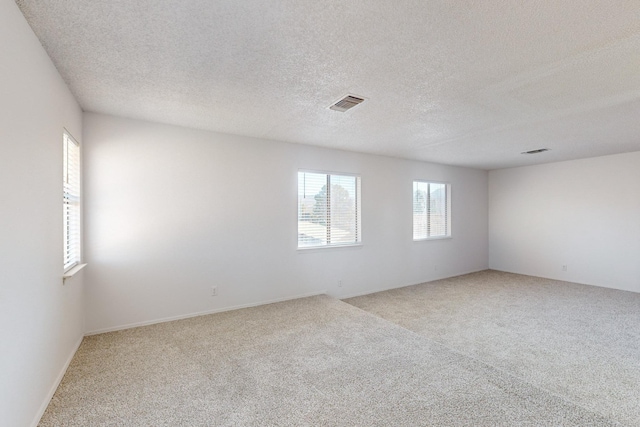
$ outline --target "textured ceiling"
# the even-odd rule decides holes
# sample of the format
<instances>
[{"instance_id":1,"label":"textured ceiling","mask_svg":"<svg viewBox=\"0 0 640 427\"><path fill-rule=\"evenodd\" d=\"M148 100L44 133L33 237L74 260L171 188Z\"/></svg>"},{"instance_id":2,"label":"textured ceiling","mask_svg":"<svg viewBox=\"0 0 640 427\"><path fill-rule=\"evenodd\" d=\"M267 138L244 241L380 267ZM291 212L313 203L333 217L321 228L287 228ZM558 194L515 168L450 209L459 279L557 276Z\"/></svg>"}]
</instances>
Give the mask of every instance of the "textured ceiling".
<instances>
[{"instance_id":1,"label":"textured ceiling","mask_svg":"<svg viewBox=\"0 0 640 427\"><path fill-rule=\"evenodd\" d=\"M640 150L640 0L451 1L417 0L296 0L134 0L16 0L24 14L84 110L249 136L487 169L564 160ZM364 103L342 114L326 107L348 93L368 98ZM546 147L552 151L536 155L520 155L522 151Z\"/></svg>"}]
</instances>

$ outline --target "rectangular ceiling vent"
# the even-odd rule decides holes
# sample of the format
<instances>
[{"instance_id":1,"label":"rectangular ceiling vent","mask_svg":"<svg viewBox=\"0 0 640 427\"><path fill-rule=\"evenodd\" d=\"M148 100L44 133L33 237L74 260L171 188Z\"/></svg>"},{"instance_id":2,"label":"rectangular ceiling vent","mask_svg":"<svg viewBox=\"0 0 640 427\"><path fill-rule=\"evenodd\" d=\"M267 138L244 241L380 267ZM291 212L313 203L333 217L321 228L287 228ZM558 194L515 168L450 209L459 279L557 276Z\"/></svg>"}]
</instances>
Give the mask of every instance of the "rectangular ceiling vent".
<instances>
[{"instance_id":1,"label":"rectangular ceiling vent","mask_svg":"<svg viewBox=\"0 0 640 427\"><path fill-rule=\"evenodd\" d=\"M527 151L522 152L521 154L538 154L543 152L550 151L548 148L540 148L542 149L538 149Z\"/></svg>"},{"instance_id":2,"label":"rectangular ceiling vent","mask_svg":"<svg viewBox=\"0 0 640 427\"><path fill-rule=\"evenodd\" d=\"M329 107L329 109L337 111L344 112L356 106L364 101L366 99L351 95L348 95L343 98L334 104Z\"/></svg>"}]
</instances>

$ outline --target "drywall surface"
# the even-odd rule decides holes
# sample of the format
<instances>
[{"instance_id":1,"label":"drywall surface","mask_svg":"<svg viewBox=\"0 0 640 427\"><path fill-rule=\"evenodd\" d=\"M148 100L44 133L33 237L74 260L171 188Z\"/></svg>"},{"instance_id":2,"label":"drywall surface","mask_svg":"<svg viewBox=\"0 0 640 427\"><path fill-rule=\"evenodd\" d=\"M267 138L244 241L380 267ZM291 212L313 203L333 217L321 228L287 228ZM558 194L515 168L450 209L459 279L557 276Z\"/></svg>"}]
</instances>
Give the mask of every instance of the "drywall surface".
<instances>
[{"instance_id":1,"label":"drywall surface","mask_svg":"<svg viewBox=\"0 0 640 427\"><path fill-rule=\"evenodd\" d=\"M489 239L490 267L499 270L640 292L640 152L526 167L491 171L489 175Z\"/></svg>"},{"instance_id":2,"label":"drywall surface","mask_svg":"<svg viewBox=\"0 0 640 427\"><path fill-rule=\"evenodd\" d=\"M62 284L63 261L62 190L62 136L64 127L77 139L81 138L81 110L13 1L1 0L0 5L0 142L2 146L0 157L0 410L0 426L28 426L37 422L60 376L83 334L83 279L80 274Z\"/></svg>"},{"instance_id":3,"label":"drywall surface","mask_svg":"<svg viewBox=\"0 0 640 427\"><path fill-rule=\"evenodd\" d=\"M90 333L205 312L324 292L339 298L432 280L487 268L487 171L454 167L209 132L90 113L84 113L85 206L86 256L91 268L87 270L87 329ZM360 174L362 179L362 246L297 251L297 171L301 169ZM434 180L452 183L453 239L413 242L412 238L412 179ZM217 286L217 296L211 296L211 286Z\"/></svg>"}]
</instances>

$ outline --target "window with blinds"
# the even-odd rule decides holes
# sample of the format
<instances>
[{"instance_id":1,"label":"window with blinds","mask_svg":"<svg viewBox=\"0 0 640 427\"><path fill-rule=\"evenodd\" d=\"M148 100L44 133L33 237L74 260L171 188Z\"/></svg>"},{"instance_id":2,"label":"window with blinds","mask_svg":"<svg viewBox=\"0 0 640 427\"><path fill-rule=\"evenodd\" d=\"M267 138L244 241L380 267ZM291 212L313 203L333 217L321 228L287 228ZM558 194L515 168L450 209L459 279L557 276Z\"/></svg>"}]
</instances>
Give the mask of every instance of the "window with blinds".
<instances>
[{"instance_id":1,"label":"window with blinds","mask_svg":"<svg viewBox=\"0 0 640 427\"><path fill-rule=\"evenodd\" d=\"M320 247L356 244L361 243L361 209L360 204L361 183L360 176L330 174L299 171L298 176L298 248Z\"/></svg>"},{"instance_id":2,"label":"window with blinds","mask_svg":"<svg viewBox=\"0 0 640 427\"><path fill-rule=\"evenodd\" d=\"M78 143L68 134L64 131L63 138L63 218L64 240L64 270L66 271L80 263L81 253L80 244L81 240L80 231L80 149Z\"/></svg>"},{"instance_id":3,"label":"window with blinds","mask_svg":"<svg viewBox=\"0 0 640 427\"><path fill-rule=\"evenodd\" d=\"M450 184L418 181L413 181L413 239L418 240L447 237L451 237L451 211L450 188Z\"/></svg>"}]
</instances>

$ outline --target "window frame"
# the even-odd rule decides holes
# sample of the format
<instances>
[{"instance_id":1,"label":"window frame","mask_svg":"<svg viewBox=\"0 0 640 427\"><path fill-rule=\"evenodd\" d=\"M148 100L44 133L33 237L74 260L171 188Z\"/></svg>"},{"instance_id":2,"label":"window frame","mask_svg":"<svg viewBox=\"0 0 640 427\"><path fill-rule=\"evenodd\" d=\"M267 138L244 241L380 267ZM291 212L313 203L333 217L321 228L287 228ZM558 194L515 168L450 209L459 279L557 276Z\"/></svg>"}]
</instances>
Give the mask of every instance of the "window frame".
<instances>
[{"instance_id":1,"label":"window frame","mask_svg":"<svg viewBox=\"0 0 640 427\"><path fill-rule=\"evenodd\" d=\"M299 224L300 216L300 195L296 193L296 216L297 220L296 231L296 247L298 251L308 251L340 248L359 247L363 246L362 231L362 187L362 179L360 174L354 173L339 172L322 170L306 169L298 169L296 173L296 190L298 193L300 184L299 179L301 173L320 174L328 177L332 176L345 177L351 177L355 178L355 193L356 191L355 202L356 209L355 216L355 232L356 238L355 242L326 244L309 246L300 246L299 234L300 232ZM329 185L328 190L327 204L331 203L330 195L331 190Z\"/></svg>"},{"instance_id":2,"label":"window frame","mask_svg":"<svg viewBox=\"0 0 640 427\"><path fill-rule=\"evenodd\" d=\"M414 242L439 240L452 238L452 193L451 184L448 182L432 180L414 179L412 181L412 195L411 199L412 213L412 237ZM425 202L426 206L427 221L426 228L426 237L416 237L415 226L415 213L414 188L416 183L444 185L445 187L445 199L446 208L445 227L445 235L429 236L430 225L429 224L431 211L427 208L430 204L430 192L427 191L428 198Z\"/></svg>"},{"instance_id":3,"label":"window frame","mask_svg":"<svg viewBox=\"0 0 640 427\"><path fill-rule=\"evenodd\" d=\"M82 264L82 160L81 145L72 135L68 130L63 128L63 163L62 167L63 175L63 201L63 275L69 272ZM75 172L77 175L77 187L70 190L67 189L68 179L70 170L68 145L71 144L77 146L77 169ZM70 227L67 222L71 220L75 215L75 223L71 226L77 230L77 237L71 240L71 232ZM73 252L77 255L72 258L68 257L69 252L67 248L71 241L75 239ZM68 205L73 205L74 213L69 211Z\"/></svg>"}]
</instances>

